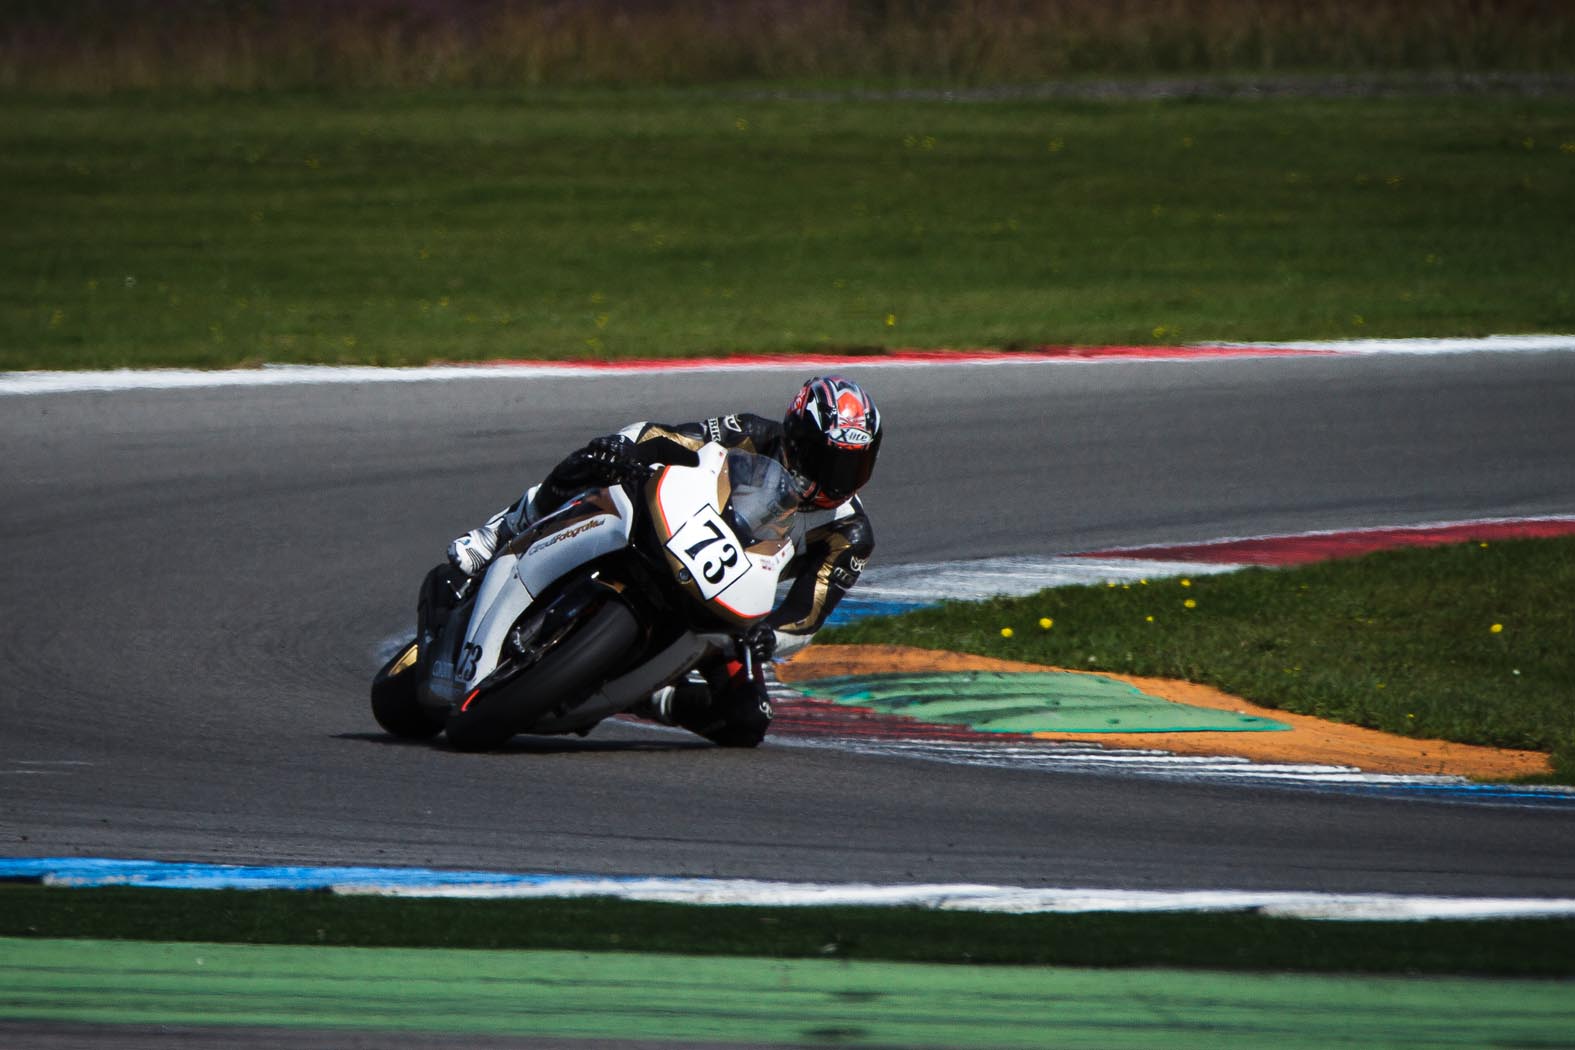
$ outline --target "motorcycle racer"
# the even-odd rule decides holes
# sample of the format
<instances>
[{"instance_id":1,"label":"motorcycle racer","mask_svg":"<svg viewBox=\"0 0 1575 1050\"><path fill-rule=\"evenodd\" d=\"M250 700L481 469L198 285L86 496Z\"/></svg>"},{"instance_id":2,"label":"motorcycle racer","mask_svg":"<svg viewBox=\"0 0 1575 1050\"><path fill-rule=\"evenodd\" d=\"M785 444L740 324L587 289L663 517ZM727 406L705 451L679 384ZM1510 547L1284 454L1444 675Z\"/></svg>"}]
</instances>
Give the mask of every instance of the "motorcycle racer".
<instances>
[{"instance_id":1,"label":"motorcycle racer","mask_svg":"<svg viewBox=\"0 0 1575 1050\"><path fill-rule=\"evenodd\" d=\"M858 578L873 550L873 530L858 493L871 476L883 436L878 408L859 384L833 374L809 379L796 393L781 422L745 411L681 424L638 422L594 440L561 461L542 482L509 507L448 545L448 563L465 579L483 573L496 552L515 535L587 487L606 485L646 474L652 465L681 463L709 441L781 461L799 487L803 541L782 577L792 582L779 606L739 642L751 660L722 659L655 693L632 713L689 730L723 746L752 747L761 742L773 716L762 674L765 662L806 646ZM444 599L438 581L429 577L418 616L426 624L431 606Z\"/></svg>"}]
</instances>

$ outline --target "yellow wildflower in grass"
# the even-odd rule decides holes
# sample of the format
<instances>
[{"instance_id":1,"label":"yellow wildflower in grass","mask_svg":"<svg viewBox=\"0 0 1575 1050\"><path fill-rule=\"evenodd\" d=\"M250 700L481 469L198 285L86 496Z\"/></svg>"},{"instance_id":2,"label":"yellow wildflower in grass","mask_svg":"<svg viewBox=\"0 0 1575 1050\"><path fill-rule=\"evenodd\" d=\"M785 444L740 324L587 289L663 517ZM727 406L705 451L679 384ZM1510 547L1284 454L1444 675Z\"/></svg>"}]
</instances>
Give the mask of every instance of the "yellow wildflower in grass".
<instances>
[{"instance_id":1,"label":"yellow wildflower in grass","mask_svg":"<svg viewBox=\"0 0 1575 1050\"><path fill-rule=\"evenodd\" d=\"M1187 600L1181 603L1183 608L1192 609L1196 609L1198 606L1198 600L1195 598L1188 598Z\"/></svg>"},{"instance_id":2,"label":"yellow wildflower in grass","mask_svg":"<svg viewBox=\"0 0 1575 1050\"><path fill-rule=\"evenodd\" d=\"M888 313L885 318L885 323L886 327L894 327L896 323L896 314Z\"/></svg>"},{"instance_id":3,"label":"yellow wildflower in grass","mask_svg":"<svg viewBox=\"0 0 1575 1050\"><path fill-rule=\"evenodd\" d=\"M1151 623L1155 622L1155 617L1152 615L1147 615L1145 618L1145 622Z\"/></svg>"},{"instance_id":4,"label":"yellow wildflower in grass","mask_svg":"<svg viewBox=\"0 0 1575 1050\"><path fill-rule=\"evenodd\" d=\"M1002 638L1009 639L1014 635L1013 629L1009 627L1004 627L1000 629L1000 634Z\"/></svg>"},{"instance_id":5,"label":"yellow wildflower in grass","mask_svg":"<svg viewBox=\"0 0 1575 1050\"><path fill-rule=\"evenodd\" d=\"M1054 623L1053 619L1048 617L1042 617L1039 621L1039 625L1042 629L1047 630L1051 629Z\"/></svg>"},{"instance_id":6,"label":"yellow wildflower in grass","mask_svg":"<svg viewBox=\"0 0 1575 1050\"><path fill-rule=\"evenodd\" d=\"M1192 585L1192 581L1188 578L1182 578L1179 582L1182 587L1186 588L1190 588Z\"/></svg>"},{"instance_id":7,"label":"yellow wildflower in grass","mask_svg":"<svg viewBox=\"0 0 1575 1050\"><path fill-rule=\"evenodd\" d=\"M1503 629L1503 625L1500 623L1493 623L1490 628L1490 632L1496 634L1502 633Z\"/></svg>"}]
</instances>

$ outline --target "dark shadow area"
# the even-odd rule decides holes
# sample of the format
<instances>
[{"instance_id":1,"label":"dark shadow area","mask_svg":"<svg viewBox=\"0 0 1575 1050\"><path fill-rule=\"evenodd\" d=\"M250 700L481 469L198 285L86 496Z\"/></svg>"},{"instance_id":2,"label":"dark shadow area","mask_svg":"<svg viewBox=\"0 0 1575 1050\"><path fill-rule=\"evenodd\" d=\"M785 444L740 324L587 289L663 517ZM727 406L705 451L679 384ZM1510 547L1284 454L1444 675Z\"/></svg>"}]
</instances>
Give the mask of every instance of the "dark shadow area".
<instances>
[{"instance_id":1,"label":"dark shadow area","mask_svg":"<svg viewBox=\"0 0 1575 1050\"><path fill-rule=\"evenodd\" d=\"M536 736L521 734L487 754L553 754L643 752L665 752L716 748L714 744L697 737L648 740L582 738L571 736ZM378 732L333 734L335 739L368 743L386 746L432 749L462 754L447 745L441 736L428 740L409 740Z\"/></svg>"}]
</instances>

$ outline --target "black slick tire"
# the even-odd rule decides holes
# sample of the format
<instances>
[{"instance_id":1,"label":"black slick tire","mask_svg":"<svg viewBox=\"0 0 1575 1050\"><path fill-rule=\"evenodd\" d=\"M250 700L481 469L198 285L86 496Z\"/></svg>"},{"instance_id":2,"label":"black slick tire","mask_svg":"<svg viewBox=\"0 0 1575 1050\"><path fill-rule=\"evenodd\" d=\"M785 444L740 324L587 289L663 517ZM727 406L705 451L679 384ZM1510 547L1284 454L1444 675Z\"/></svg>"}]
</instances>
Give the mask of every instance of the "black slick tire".
<instances>
[{"instance_id":1,"label":"black slick tire","mask_svg":"<svg viewBox=\"0 0 1575 1050\"><path fill-rule=\"evenodd\" d=\"M566 702L576 701L591 692L621 661L639 637L639 626L633 613L619 600L610 600L576 627L528 670L490 695L484 692L469 709L451 711L444 729L450 745L460 751L481 751L495 749L543 715Z\"/></svg>"},{"instance_id":2,"label":"black slick tire","mask_svg":"<svg viewBox=\"0 0 1575 1050\"><path fill-rule=\"evenodd\" d=\"M378 671L371 684L370 699L374 718L383 729L394 736L406 739L430 739L443 729L443 719L430 713L418 703L417 643L413 639Z\"/></svg>"}]
</instances>

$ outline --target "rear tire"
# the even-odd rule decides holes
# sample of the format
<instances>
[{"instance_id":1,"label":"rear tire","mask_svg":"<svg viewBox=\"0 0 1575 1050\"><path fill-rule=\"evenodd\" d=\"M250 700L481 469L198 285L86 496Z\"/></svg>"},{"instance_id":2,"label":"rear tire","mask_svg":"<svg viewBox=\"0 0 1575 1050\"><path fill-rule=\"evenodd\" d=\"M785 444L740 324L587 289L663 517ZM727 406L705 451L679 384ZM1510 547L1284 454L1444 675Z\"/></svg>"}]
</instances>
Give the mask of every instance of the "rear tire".
<instances>
[{"instance_id":1,"label":"rear tire","mask_svg":"<svg viewBox=\"0 0 1575 1050\"><path fill-rule=\"evenodd\" d=\"M407 739L430 739L443 729L443 720L422 707L417 698L417 642L413 639L379 670L373 680L370 693L372 712L379 725L392 735Z\"/></svg>"},{"instance_id":2,"label":"rear tire","mask_svg":"<svg viewBox=\"0 0 1575 1050\"><path fill-rule=\"evenodd\" d=\"M444 730L452 747L464 751L492 750L561 704L583 698L609 676L639 637L639 624L630 609L618 600L610 600L541 657L535 666L501 688L496 695L480 695L468 711L451 711Z\"/></svg>"}]
</instances>

